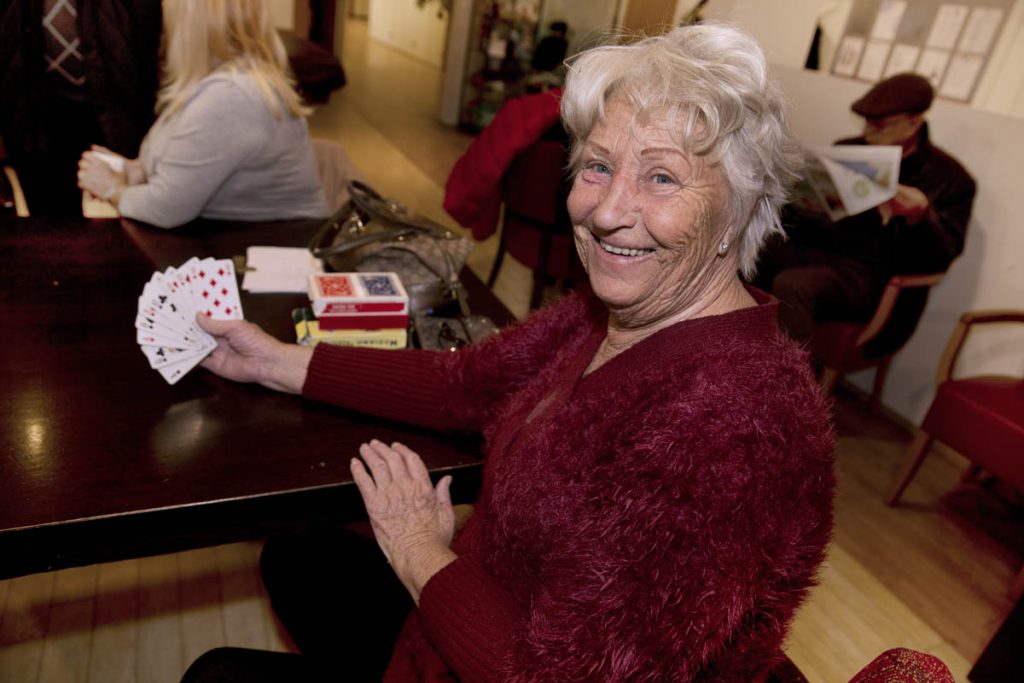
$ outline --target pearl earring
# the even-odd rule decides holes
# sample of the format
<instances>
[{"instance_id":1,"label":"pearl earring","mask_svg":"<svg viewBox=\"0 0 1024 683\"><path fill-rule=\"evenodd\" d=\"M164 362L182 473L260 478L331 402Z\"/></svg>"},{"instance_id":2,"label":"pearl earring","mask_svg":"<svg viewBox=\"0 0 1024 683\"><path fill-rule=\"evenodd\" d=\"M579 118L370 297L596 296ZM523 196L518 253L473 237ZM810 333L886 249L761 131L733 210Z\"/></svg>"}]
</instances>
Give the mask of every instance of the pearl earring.
<instances>
[{"instance_id":1,"label":"pearl earring","mask_svg":"<svg viewBox=\"0 0 1024 683\"><path fill-rule=\"evenodd\" d=\"M718 253L724 256L728 250L729 246L729 242L723 239L719 246Z\"/></svg>"}]
</instances>

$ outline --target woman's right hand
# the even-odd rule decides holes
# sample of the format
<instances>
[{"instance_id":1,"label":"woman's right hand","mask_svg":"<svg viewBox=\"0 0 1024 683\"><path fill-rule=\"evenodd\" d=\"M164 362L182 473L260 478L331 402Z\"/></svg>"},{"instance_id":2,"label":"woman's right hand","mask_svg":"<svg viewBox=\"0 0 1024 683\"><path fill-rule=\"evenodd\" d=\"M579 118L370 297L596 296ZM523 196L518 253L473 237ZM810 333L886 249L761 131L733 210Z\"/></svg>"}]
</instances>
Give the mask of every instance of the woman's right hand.
<instances>
[{"instance_id":1,"label":"woman's right hand","mask_svg":"<svg viewBox=\"0 0 1024 683\"><path fill-rule=\"evenodd\" d=\"M240 382L257 382L269 388L289 393L301 393L312 354L312 348L283 343L265 332L258 326L243 320L220 321L198 313L196 317L199 327L214 337L217 343L216 349L202 361L201 366L224 378Z\"/></svg>"}]
</instances>

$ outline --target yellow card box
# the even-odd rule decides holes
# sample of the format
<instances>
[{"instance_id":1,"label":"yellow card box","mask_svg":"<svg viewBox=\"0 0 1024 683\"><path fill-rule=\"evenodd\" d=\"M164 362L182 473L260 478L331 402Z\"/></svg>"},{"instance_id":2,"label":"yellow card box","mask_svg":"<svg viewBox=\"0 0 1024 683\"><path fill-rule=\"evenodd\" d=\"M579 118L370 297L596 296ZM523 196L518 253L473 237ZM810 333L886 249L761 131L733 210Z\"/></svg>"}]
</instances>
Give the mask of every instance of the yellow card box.
<instances>
[{"instance_id":1,"label":"yellow card box","mask_svg":"<svg viewBox=\"0 0 1024 683\"><path fill-rule=\"evenodd\" d=\"M353 329L321 330L318 322L310 309L294 309L293 314L296 330L297 341L300 345L313 346L321 342L347 346L366 347L386 349L402 349L408 346L408 330L403 328L391 329Z\"/></svg>"}]
</instances>

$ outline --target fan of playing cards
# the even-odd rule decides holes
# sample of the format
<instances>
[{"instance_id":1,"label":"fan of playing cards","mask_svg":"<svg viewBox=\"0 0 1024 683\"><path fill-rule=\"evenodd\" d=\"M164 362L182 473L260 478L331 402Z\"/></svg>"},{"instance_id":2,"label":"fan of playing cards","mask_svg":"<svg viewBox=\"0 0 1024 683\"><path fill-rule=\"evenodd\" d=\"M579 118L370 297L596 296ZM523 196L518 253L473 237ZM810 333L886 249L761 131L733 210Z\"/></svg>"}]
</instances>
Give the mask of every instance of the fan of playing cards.
<instances>
[{"instance_id":1,"label":"fan of playing cards","mask_svg":"<svg viewBox=\"0 0 1024 683\"><path fill-rule=\"evenodd\" d=\"M151 367L157 370L169 384L173 384L191 370L217 346L212 336L200 329L195 320L197 312L219 320L239 319L243 317L235 271L231 260L201 259L194 257L177 268L171 267L162 272L155 272L144 288L140 298L136 322L137 340Z\"/></svg>"}]
</instances>

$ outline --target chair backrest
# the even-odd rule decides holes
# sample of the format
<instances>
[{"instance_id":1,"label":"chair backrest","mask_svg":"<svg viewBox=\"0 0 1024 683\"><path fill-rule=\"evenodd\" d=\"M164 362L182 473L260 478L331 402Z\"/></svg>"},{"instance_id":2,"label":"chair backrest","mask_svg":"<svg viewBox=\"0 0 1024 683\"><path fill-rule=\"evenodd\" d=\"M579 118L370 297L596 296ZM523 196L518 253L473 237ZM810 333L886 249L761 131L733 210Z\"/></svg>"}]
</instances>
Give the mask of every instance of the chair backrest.
<instances>
[{"instance_id":1,"label":"chair backrest","mask_svg":"<svg viewBox=\"0 0 1024 683\"><path fill-rule=\"evenodd\" d=\"M577 266L566 202L571 187L567 170L568 152L568 140L560 124L556 124L540 139L518 154L502 178L503 219L502 240L509 253L525 265L546 276L567 277L576 271Z\"/></svg>"},{"instance_id":2,"label":"chair backrest","mask_svg":"<svg viewBox=\"0 0 1024 683\"><path fill-rule=\"evenodd\" d=\"M502 194L505 210L526 221L543 226L564 226L568 224L566 201L568 195L567 152L567 143L555 137L543 137L516 156L503 178Z\"/></svg>"}]
</instances>

